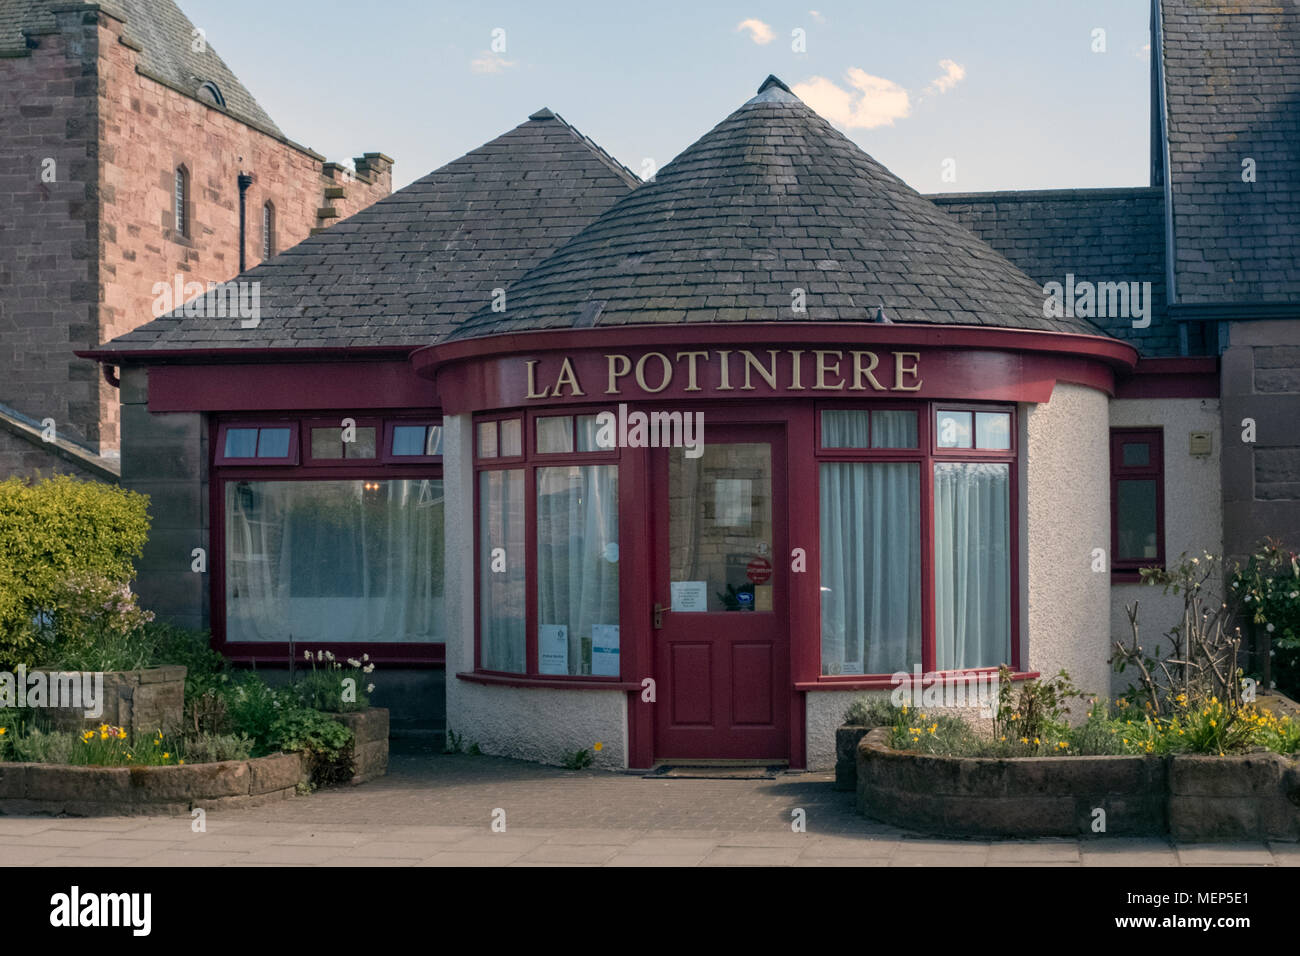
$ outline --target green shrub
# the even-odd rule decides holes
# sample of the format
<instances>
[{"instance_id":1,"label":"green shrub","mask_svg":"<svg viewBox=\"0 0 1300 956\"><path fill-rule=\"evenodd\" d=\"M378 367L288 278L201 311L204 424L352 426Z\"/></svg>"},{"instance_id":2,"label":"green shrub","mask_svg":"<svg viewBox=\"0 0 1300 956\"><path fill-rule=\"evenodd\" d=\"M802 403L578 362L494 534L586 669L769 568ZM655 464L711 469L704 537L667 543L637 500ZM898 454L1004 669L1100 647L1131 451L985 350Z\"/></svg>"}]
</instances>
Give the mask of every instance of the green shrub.
<instances>
[{"instance_id":1,"label":"green shrub","mask_svg":"<svg viewBox=\"0 0 1300 956\"><path fill-rule=\"evenodd\" d=\"M1278 690L1294 699L1300 697L1300 557L1284 548L1278 540L1266 539L1265 543L1251 556L1245 567L1237 570L1230 580L1230 591L1243 603L1245 624L1253 646L1259 649L1266 643L1260 639L1267 637L1267 644L1274 653L1272 660L1272 676Z\"/></svg>"},{"instance_id":2,"label":"green shrub","mask_svg":"<svg viewBox=\"0 0 1300 956\"><path fill-rule=\"evenodd\" d=\"M354 774L353 755L354 735L349 728L321 712L299 707L289 707L278 715L272 723L268 739L276 750L305 752L309 759L311 782L317 786L346 782Z\"/></svg>"},{"instance_id":3,"label":"green shrub","mask_svg":"<svg viewBox=\"0 0 1300 956\"><path fill-rule=\"evenodd\" d=\"M846 725L871 727L892 726L896 724L900 715L900 709L888 697L878 697L874 698L861 698L853 702L845 712L844 721Z\"/></svg>"},{"instance_id":4,"label":"green shrub","mask_svg":"<svg viewBox=\"0 0 1300 956\"><path fill-rule=\"evenodd\" d=\"M128 588L134 574L133 560L141 555L149 531L148 497L105 484L59 476L34 483L15 477L0 483L0 666L32 665L51 650L38 648L40 640L52 644L93 641L99 631L122 632L139 622L140 613Z\"/></svg>"},{"instance_id":5,"label":"green shrub","mask_svg":"<svg viewBox=\"0 0 1300 956\"><path fill-rule=\"evenodd\" d=\"M329 651L318 651L314 658L310 651L304 651L304 657L311 665L311 669L296 678L292 686L301 704L306 707L330 713L356 712L366 709L370 703L368 693L374 689L367 677L376 669L366 654L360 659L347 659L347 668Z\"/></svg>"},{"instance_id":6,"label":"green shrub","mask_svg":"<svg viewBox=\"0 0 1300 956\"><path fill-rule=\"evenodd\" d=\"M249 759L253 753L253 741L247 736L240 734L201 734L185 738L181 752L188 763L205 763Z\"/></svg>"}]
</instances>

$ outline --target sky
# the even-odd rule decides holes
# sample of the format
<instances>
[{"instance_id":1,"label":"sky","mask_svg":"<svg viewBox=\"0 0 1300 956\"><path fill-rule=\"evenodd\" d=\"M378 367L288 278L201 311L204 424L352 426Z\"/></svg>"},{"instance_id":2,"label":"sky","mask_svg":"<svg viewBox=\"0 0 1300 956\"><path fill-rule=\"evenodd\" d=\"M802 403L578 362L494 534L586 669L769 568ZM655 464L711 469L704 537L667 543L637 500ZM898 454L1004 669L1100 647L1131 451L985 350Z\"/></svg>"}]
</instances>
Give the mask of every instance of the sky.
<instances>
[{"instance_id":1,"label":"sky","mask_svg":"<svg viewBox=\"0 0 1300 956\"><path fill-rule=\"evenodd\" d=\"M922 193L1147 185L1149 181L1149 0L840 0L626 3L619 0L524 2L417 0L177 0L213 46L290 138L342 163L369 151L395 158L394 187L399 188L519 124L540 107L549 107L639 175L661 167L747 100L769 73L776 75L853 141Z\"/></svg>"}]
</instances>

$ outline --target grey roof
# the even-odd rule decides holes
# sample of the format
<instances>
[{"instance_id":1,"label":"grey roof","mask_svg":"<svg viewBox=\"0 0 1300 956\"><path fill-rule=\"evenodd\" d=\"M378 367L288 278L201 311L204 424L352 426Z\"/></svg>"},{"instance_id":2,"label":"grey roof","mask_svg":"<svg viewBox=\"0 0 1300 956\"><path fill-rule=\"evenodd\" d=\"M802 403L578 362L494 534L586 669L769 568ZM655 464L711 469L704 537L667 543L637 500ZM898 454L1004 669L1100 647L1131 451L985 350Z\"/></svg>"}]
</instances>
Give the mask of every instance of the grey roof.
<instances>
[{"instance_id":1,"label":"grey roof","mask_svg":"<svg viewBox=\"0 0 1300 956\"><path fill-rule=\"evenodd\" d=\"M205 81L213 82L222 94L227 111L238 118L270 130L283 138L282 132L206 40L204 52L194 52L193 44L195 26L172 0L86 0L85 6L102 8L125 21L124 34L141 48L138 64L151 74L196 96ZM0 0L0 51L26 50L26 33L49 33L56 28L52 8L72 8L83 0Z\"/></svg>"},{"instance_id":2,"label":"grey roof","mask_svg":"<svg viewBox=\"0 0 1300 956\"><path fill-rule=\"evenodd\" d=\"M1166 296L1164 192L1156 187L1127 188L1038 190L932 195L926 197L959 220L1041 285L1053 281L1065 284L1067 274L1074 274L1076 282L1151 282L1151 322L1147 328L1135 329L1130 318L1102 317L1093 320L1109 334L1132 343L1146 357L1171 356L1179 354L1178 328L1168 315Z\"/></svg>"},{"instance_id":3,"label":"grey roof","mask_svg":"<svg viewBox=\"0 0 1300 956\"><path fill-rule=\"evenodd\" d=\"M772 77L758 93L674 160L511 287L505 312L484 309L456 329L452 339L534 329L739 321L870 321L880 304L894 323L953 324L1103 334L1086 319L1044 318L1044 293L1037 283L956 220L917 193L838 132ZM797 288L806 291L806 314L794 314L791 300Z\"/></svg>"},{"instance_id":4,"label":"grey roof","mask_svg":"<svg viewBox=\"0 0 1300 956\"><path fill-rule=\"evenodd\" d=\"M1160 5L1175 237L1176 301L1182 303L1297 300L1300 296L1300 13L1295 0L1162 0ZM1255 160L1256 182L1244 183L1242 161Z\"/></svg>"},{"instance_id":5,"label":"grey roof","mask_svg":"<svg viewBox=\"0 0 1300 956\"><path fill-rule=\"evenodd\" d=\"M100 351L242 348L346 348L362 346L423 346L443 338L459 320L491 301L494 289L503 288L634 187L640 180L556 115L543 109L518 127L243 274L241 280L259 283L261 323L245 330L237 319L187 316L176 310L112 341Z\"/></svg>"}]
</instances>

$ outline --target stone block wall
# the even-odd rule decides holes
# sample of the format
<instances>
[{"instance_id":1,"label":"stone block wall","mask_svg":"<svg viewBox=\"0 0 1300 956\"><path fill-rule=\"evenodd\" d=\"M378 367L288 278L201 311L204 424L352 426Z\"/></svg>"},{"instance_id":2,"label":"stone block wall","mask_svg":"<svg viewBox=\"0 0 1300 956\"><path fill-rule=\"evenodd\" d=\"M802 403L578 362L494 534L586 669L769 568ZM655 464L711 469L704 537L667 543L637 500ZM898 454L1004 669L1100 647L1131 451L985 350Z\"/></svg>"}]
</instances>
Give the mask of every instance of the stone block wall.
<instances>
[{"instance_id":1,"label":"stone block wall","mask_svg":"<svg viewBox=\"0 0 1300 956\"><path fill-rule=\"evenodd\" d=\"M207 416L196 413L150 413L147 404L147 369L135 367L123 370L121 390L123 432L124 438L121 486L150 496L151 531L142 557L136 564L138 574L135 588L143 605L161 618L186 627L200 628L209 627L209 571L193 572L193 549L204 548L208 569L218 557L211 553L209 502L207 490L209 451Z\"/></svg>"}]
</instances>

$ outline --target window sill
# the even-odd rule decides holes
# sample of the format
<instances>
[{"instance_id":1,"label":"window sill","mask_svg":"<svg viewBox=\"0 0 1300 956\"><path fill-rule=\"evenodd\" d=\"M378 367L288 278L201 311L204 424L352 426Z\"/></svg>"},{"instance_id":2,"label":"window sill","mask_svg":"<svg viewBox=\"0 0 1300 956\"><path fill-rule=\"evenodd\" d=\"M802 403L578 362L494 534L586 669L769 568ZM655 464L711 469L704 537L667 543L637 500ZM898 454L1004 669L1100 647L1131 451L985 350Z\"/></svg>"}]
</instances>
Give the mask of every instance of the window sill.
<instances>
[{"instance_id":1,"label":"window sill","mask_svg":"<svg viewBox=\"0 0 1300 956\"><path fill-rule=\"evenodd\" d=\"M642 689L642 684L634 682L623 682L616 679L592 679L584 677L548 677L528 675L510 675L476 672L461 672L456 674L457 679L479 684L490 685L577 690L603 690L638 691Z\"/></svg>"},{"instance_id":2,"label":"window sill","mask_svg":"<svg viewBox=\"0 0 1300 956\"><path fill-rule=\"evenodd\" d=\"M845 691L892 690L900 686L893 677L867 676L861 678L825 677L816 681L795 682L794 687L795 691ZM1011 679L1016 682L1040 678L1040 672L1014 672ZM996 669L978 669L973 673L996 675ZM938 676L943 677L949 674L967 674L973 672L936 672ZM922 674L923 679L931 674Z\"/></svg>"},{"instance_id":3,"label":"window sill","mask_svg":"<svg viewBox=\"0 0 1300 956\"><path fill-rule=\"evenodd\" d=\"M1142 578L1139 569L1112 569L1111 576L1111 580L1112 584L1126 583L1142 583ZM1164 570L1155 565L1146 566L1153 570Z\"/></svg>"}]
</instances>

